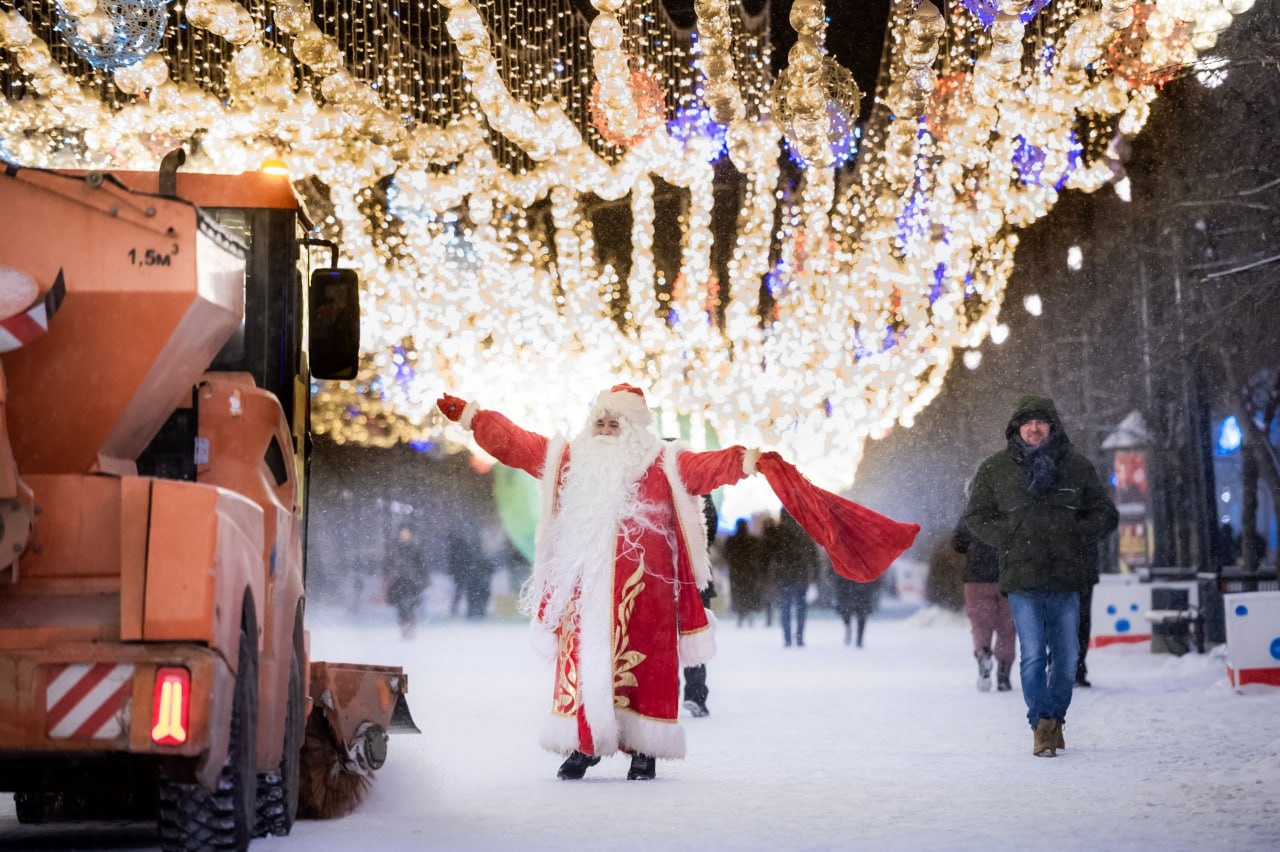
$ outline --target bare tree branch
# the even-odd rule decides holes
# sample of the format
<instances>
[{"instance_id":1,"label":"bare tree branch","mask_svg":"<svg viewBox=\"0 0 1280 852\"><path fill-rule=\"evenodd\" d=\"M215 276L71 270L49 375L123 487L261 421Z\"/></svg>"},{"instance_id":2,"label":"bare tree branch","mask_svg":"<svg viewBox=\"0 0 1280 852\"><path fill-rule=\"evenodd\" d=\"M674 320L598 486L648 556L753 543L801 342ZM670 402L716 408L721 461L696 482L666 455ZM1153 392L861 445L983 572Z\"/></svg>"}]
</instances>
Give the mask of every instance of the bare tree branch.
<instances>
[{"instance_id":1,"label":"bare tree branch","mask_svg":"<svg viewBox=\"0 0 1280 852\"><path fill-rule=\"evenodd\" d=\"M1274 209L1272 205L1253 202L1244 202L1231 199L1194 199L1176 202L1171 206L1178 207L1225 206L1234 207L1240 207L1253 210L1268 211Z\"/></svg>"},{"instance_id":2,"label":"bare tree branch","mask_svg":"<svg viewBox=\"0 0 1280 852\"><path fill-rule=\"evenodd\" d=\"M1276 179L1256 187L1238 192L1237 195L1242 196L1250 195L1265 191L1275 187L1280 186L1280 178Z\"/></svg>"},{"instance_id":3,"label":"bare tree branch","mask_svg":"<svg viewBox=\"0 0 1280 852\"><path fill-rule=\"evenodd\" d=\"M1248 264L1209 274L1204 276L1203 280L1207 280L1214 279L1246 271L1275 262L1280 261L1280 255L1274 255Z\"/></svg>"}]
</instances>

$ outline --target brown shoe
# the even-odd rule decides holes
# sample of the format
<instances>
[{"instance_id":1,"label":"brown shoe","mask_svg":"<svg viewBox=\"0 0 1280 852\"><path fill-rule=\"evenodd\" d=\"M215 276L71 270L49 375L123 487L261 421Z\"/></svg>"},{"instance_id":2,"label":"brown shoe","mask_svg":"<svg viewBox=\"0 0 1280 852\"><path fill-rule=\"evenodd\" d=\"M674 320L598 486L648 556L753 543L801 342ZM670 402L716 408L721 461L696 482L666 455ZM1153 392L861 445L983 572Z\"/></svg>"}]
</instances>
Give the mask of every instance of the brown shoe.
<instances>
[{"instance_id":1,"label":"brown shoe","mask_svg":"<svg viewBox=\"0 0 1280 852\"><path fill-rule=\"evenodd\" d=\"M1055 747L1056 739L1055 730L1056 720L1041 718L1037 723L1033 732L1033 755L1040 757L1056 757Z\"/></svg>"},{"instance_id":2,"label":"brown shoe","mask_svg":"<svg viewBox=\"0 0 1280 852\"><path fill-rule=\"evenodd\" d=\"M1065 750L1065 742L1063 736L1063 728L1064 722L1058 720L1054 720L1054 745L1055 749L1060 749Z\"/></svg>"}]
</instances>

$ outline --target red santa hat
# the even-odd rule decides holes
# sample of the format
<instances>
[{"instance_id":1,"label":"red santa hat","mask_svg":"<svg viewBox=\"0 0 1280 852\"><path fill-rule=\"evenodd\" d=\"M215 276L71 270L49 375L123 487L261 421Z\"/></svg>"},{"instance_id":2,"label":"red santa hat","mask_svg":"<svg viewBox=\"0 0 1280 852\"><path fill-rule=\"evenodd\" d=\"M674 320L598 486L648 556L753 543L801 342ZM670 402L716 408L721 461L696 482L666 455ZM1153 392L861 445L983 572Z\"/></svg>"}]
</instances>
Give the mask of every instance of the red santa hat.
<instances>
[{"instance_id":1,"label":"red santa hat","mask_svg":"<svg viewBox=\"0 0 1280 852\"><path fill-rule=\"evenodd\" d=\"M626 418L636 425L642 427L648 427L652 422L652 414L647 405L643 390L627 383L621 383L599 393L592 407L592 415L597 416L605 410Z\"/></svg>"}]
</instances>

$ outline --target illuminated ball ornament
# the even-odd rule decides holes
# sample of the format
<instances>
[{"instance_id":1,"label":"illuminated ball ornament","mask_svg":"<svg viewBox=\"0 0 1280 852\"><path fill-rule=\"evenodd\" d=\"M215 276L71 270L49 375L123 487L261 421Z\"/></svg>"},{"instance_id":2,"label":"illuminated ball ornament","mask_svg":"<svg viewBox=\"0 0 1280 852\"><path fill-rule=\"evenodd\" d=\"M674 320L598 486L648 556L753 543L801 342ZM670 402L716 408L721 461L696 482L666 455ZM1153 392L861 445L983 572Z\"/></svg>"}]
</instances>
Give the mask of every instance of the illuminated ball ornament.
<instances>
[{"instance_id":1,"label":"illuminated ball ornament","mask_svg":"<svg viewBox=\"0 0 1280 852\"><path fill-rule=\"evenodd\" d=\"M611 111L602 101L600 80L595 81L589 105L589 111L592 124L607 143L623 147L630 147L645 139L666 122L665 95L657 79L650 73L642 69L633 69L628 80L628 89L634 108L624 115Z\"/></svg>"},{"instance_id":2,"label":"illuminated ball ornament","mask_svg":"<svg viewBox=\"0 0 1280 852\"><path fill-rule=\"evenodd\" d=\"M140 62L115 69L112 76L117 87L126 94L138 95L158 86L168 79L168 66L163 56L153 53Z\"/></svg>"},{"instance_id":3,"label":"illuminated ball ornament","mask_svg":"<svg viewBox=\"0 0 1280 852\"><path fill-rule=\"evenodd\" d=\"M308 3L291 0L284 0L275 4L274 14L277 28L287 34L295 34L300 32L312 23L312 10Z\"/></svg>"},{"instance_id":4,"label":"illuminated ball ornament","mask_svg":"<svg viewBox=\"0 0 1280 852\"><path fill-rule=\"evenodd\" d=\"M29 46L34 39L34 35L27 21L15 11L7 12L0 11L0 47L19 49Z\"/></svg>"},{"instance_id":5,"label":"illuminated ball ornament","mask_svg":"<svg viewBox=\"0 0 1280 852\"><path fill-rule=\"evenodd\" d=\"M789 13L789 19L792 26L798 33L803 33L819 31L825 27L825 11L824 4L818 0L794 0Z\"/></svg>"},{"instance_id":6,"label":"illuminated ball ornament","mask_svg":"<svg viewBox=\"0 0 1280 852\"><path fill-rule=\"evenodd\" d=\"M94 12L98 5L97 0L61 0L58 4L64 14L76 18L83 18L88 16Z\"/></svg>"},{"instance_id":7,"label":"illuminated ball ornament","mask_svg":"<svg viewBox=\"0 0 1280 852\"><path fill-rule=\"evenodd\" d=\"M105 48L114 40L116 33L115 25L105 13L95 10L84 17L79 18L75 30L75 37L85 45L100 49Z\"/></svg>"},{"instance_id":8,"label":"illuminated ball ornament","mask_svg":"<svg viewBox=\"0 0 1280 852\"><path fill-rule=\"evenodd\" d=\"M63 3L58 5L58 17L55 29L62 34L71 48L93 67L108 71L135 64L154 52L161 45L168 18L166 7L168 0L107 0L100 3ZM72 12L89 10L82 18Z\"/></svg>"},{"instance_id":9,"label":"illuminated ball ornament","mask_svg":"<svg viewBox=\"0 0 1280 852\"><path fill-rule=\"evenodd\" d=\"M1143 4L1135 7L1132 25L1115 36L1106 49L1105 58L1116 74L1133 86L1151 85L1162 86L1174 78L1182 66L1196 57L1191 46L1187 26L1184 22L1157 11L1155 5Z\"/></svg>"},{"instance_id":10,"label":"illuminated ball ornament","mask_svg":"<svg viewBox=\"0 0 1280 852\"><path fill-rule=\"evenodd\" d=\"M959 72L939 77L930 96L925 113L926 128L934 138L941 140L947 138L951 123L962 120L973 106L973 85L972 76L966 72Z\"/></svg>"},{"instance_id":11,"label":"illuminated ball ornament","mask_svg":"<svg viewBox=\"0 0 1280 852\"><path fill-rule=\"evenodd\" d=\"M862 95L850 72L831 57L822 55L818 85L811 87L797 85L792 79L791 67L780 72L771 93L771 101L774 121L779 125L789 145L807 162L814 165L827 166L839 160L855 148L852 134ZM821 155L829 158L828 162L815 162L814 157L820 155L807 135L809 119L814 112L821 116L822 132L828 145Z\"/></svg>"}]
</instances>

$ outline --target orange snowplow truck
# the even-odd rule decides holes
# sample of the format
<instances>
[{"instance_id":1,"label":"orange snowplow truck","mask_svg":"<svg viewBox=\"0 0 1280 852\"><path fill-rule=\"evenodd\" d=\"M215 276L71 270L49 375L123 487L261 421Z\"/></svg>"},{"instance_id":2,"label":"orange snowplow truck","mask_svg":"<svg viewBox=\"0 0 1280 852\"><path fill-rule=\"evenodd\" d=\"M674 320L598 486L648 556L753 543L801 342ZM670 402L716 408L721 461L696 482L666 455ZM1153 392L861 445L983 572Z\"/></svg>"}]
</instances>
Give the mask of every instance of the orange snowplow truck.
<instances>
[{"instance_id":1,"label":"orange snowplow truck","mask_svg":"<svg viewBox=\"0 0 1280 852\"><path fill-rule=\"evenodd\" d=\"M405 702L406 674L398 667L310 662L303 595L310 379L353 378L359 349L358 281L353 271L336 268L337 247L306 236L309 229L287 178L254 173L234 176L178 173L183 154L174 151L157 173L71 174L0 165L0 618L0 790L14 792L18 820L155 816L164 849L245 849L253 836L288 833L297 815L337 815L353 807L386 755L388 731L415 730ZM327 268L308 268L317 243L333 257Z\"/></svg>"}]
</instances>

